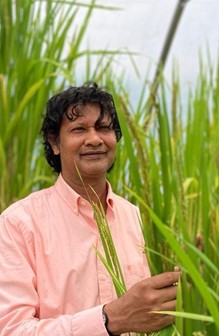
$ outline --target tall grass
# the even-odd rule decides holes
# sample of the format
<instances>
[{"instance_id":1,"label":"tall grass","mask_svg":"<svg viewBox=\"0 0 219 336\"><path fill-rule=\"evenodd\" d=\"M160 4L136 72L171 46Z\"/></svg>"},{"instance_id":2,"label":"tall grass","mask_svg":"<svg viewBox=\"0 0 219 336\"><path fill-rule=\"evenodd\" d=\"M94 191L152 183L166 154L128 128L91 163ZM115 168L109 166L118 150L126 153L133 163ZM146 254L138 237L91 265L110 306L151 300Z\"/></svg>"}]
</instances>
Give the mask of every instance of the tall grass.
<instances>
[{"instance_id":1,"label":"tall grass","mask_svg":"<svg viewBox=\"0 0 219 336\"><path fill-rule=\"evenodd\" d=\"M42 1L28 0L21 1L17 0L0 0L0 173L0 212L13 201L24 196L34 189L38 189L52 182L54 178L50 170L44 162L41 144L38 140L41 123L41 116L45 110L45 105L48 98L56 92L76 82L76 64L79 59L92 54L92 50L82 49L82 43L94 10L112 10L116 8L97 5L96 0L92 0L86 4L82 2L59 0L46 0ZM94 53L101 59L104 54L107 61L96 69L89 69L89 75L101 80L104 71L109 65L115 53L111 52L107 59L107 52L99 50ZM83 6L83 20L76 26L76 20L80 15Z\"/></svg>"},{"instance_id":2,"label":"tall grass","mask_svg":"<svg viewBox=\"0 0 219 336\"><path fill-rule=\"evenodd\" d=\"M219 335L219 280L219 118L219 70L209 63L207 69L200 62L200 72L195 90L191 90L187 100L187 107L182 109L182 102L179 79L174 75L170 86L161 78L159 94L155 95L147 82L143 83L137 107L132 106L129 93L124 87L123 79L108 71L116 53L99 51L92 52L100 57L96 67L92 68L90 58L91 50L81 50L81 44L94 10L110 9L99 6L93 0L87 5L73 1L36 1L0 0L0 211L15 200L27 195L30 191L49 185L53 182L54 176L44 160L39 135L42 114L49 96L69 85L76 82L76 61L81 57L86 57L86 63L84 80L93 79L110 89L114 95L124 136L118 147L115 165L109 178L115 191L140 206L142 217L142 228L145 240L145 250L153 274L172 269L174 265L178 265L183 269L182 288L182 303L179 309L184 315L183 320L177 318L178 331L183 335ZM70 30L80 12L81 5L87 9L83 23L74 33L73 39L67 40ZM40 15L47 12L46 16Z\"/></svg>"},{"instance_id":3,"label":"tall grass","mask_svg":"<svg viewBox=\"0 0 219 336\"><path fill-rule=\"evenodd\" d=\"M104 209L100 201L98 196L92 188L92 190L96 195L99 202L94 202L90 200L94 213L94 217L96 221L98 228L105 255L101 254L101 252L94 246L98 256L103 263L111 277L115 290L117 294L117 297L120 297L127 291L125 281L119 259L113 240ZM174 325L171 325L159 331L150 333L146 335L145 333L128 333L129 335L144 336L179 336L178 332ZM85 189L87 188L83 183Z\"/></svg>"},{"instance_id":4,"label":"tall grass","mask_svg":"<svg viewBox=\"0 0 219 336\"><path fill-rule=\"evenodd\" d=\"M219 130L219 99L219 75L218 68L214 69L215 76L212 78L212 65L205 68L200 62L200 72L195 90L189 93L186 110L182 110L180 91L180 81L173 76L173 81L170 88L166 85L165 80L161 81L161 89L153 104L152 115L146 95L139 102L138 108L134 111L129 100L129 96L118 82L120 89L120 94L117 98L117 103L124 139L118 152L114 172L109 176L115 190L139 205L141 209L142 219L142 227L145 239L146 247L145 251L148 257L153 274L169 270L175 265L180 265L184 274L182 284L183 299L182 310L185 312L199 314L199 319L184 319L181 329L181 335L190 335L199 331L204 335L215 335L219 333L219 290L218 286L219 264L219 255L217 249L219 237L218 233L219 225L219 200L218 196L219 170L218 160L219 148L218 142ZM171 104L167 103L171 94ZM213 323L205 322L212 319ZM146 92L150 89L145 86Z\"/></svg>"}]
</instances>

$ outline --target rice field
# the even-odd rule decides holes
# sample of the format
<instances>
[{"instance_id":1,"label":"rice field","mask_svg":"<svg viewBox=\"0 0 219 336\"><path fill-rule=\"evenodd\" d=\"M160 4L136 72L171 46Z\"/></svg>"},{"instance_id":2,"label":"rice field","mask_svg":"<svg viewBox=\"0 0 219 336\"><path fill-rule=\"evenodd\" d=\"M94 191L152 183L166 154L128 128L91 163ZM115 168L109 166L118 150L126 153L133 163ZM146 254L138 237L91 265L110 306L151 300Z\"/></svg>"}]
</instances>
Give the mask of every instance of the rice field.
<instances>
[{"instance_id":1,"label":"rice field","mask_svg":"<svg viewBox=\"0 0 219 336\"><path fill-rule=\"evenodd\" d=\"M40 134L40 129L46 102L51 95L69 85L77 83L76 72L77 60L82 57L85 61L84 81L91 79L108 88L114 95L123 134L123 138L118 146L114 168L108 177L115 191L140 207L141 211L141 225L145 240L144 249L150 264L152 274L172 269L176 265L182 269L182 281L179 289L177 315L175 329L164 330L156 335L177 335L186 336L219 335L219 140L219 68L210 62L205 66L200 60L200 69L195 87L189 91L186 100L186 106L182 103L180 79L174 71L171 83L167 83L163 77L159 77L159 91L155 93L147 81L142 81L142 88L137 106L132 106L130 95L125 86L123 78L113 72L112 65L115 58L122 51L100 51L94 53L98 60L96 67L92 67L92 50L81 50L81 43L85 35L93 11L97 6L94 0L87 6L85 19L70 42L65 39L78 13L80 5L72 5L66 1L63 8L63 1L25 1L21 7L19 1L0 1L0 6L0 183L0 212L15 200L21 198L35 190L51 185L56 178L48 166L44 158ZM39 14L46 11L48 15L43 17ZM58 16L57 25L52 24ZM114 280L116 286L118 282L117 276ZM121 286L119 294L125 289ZM115 8L104 8L111 11Z\"/></svg>"},{"instance_id":2,"label":"rice field","mask_svg":"<svg viewBox=\"0 0 219 336\"><path fill-rule=\"evenodd\" d=\"M147 92L144 99L139 100L138 110L132 111L128 93L115 89L121 94L117 96L117 101L124 138L118 151L115 167L110 177L111 182L118 193L138 204L141 209L142 220L141 224L145 239L145 252L150 262L151 269L153 274L173 269L174 265L180 266L183 272L181 291L182 300L179 306L179 315L187 318L177 318L178 334L183 335L219 335L218 282L219 269L218 248L219 213L218 184L219 127L218 118L219 112L218 97L219 93L218 80L218 69L209 64L205 69L200 63L200 71L194 91L188 93L187 110L181 110L180 81L173 78L171 89L167 85L164 78L160 78L160 87L159 94L154 98L149 88L145 87L142 92ZM171 104L167 103L171 93Z\"/></svg>"}]
</instances>

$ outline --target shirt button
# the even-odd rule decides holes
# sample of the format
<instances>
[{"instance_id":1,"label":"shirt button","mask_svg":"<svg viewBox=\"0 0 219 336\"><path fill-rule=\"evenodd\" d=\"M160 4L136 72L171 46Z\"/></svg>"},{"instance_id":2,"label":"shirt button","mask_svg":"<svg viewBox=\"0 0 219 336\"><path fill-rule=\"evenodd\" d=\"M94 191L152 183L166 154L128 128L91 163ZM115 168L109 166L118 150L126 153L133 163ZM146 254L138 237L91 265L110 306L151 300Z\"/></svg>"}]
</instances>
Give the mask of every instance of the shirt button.
<instances>
[{"instance_id":1,"label":"shirt button","mask_svg":"<svg viewBox=\"0 0 219 336\"><path fill-rule=\"evenodd\" d=\"M107 277L105 274L100 274L99 276L99 280L104 281L108 278Z\"/></svg>"}]
</instances>

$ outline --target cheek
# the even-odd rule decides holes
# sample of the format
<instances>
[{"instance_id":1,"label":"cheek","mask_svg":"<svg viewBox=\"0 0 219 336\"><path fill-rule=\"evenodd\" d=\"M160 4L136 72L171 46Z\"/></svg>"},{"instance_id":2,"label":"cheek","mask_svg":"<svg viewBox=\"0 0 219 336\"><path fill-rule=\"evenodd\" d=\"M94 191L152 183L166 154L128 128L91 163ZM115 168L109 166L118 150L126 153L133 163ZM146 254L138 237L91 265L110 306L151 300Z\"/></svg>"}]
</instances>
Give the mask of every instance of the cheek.
<instances>
[{"instance_id":1,"label":"cheek","mask_svg":"<svg viewBox=\"0 0 219 336\"><path fill-rule=\"evenodd\" d=\"M112 149L115 153L116 149L116 141L112 146Z\"/></svg>"},{"instance_id":2,"label":"cheek","mask_svg":"<svg viewBox=\"0 0 219 336\"><path fill-rule=\"evenodd\" d=\"M116 139L114 136L114 139L112 143L112 148L114 151L115 153L117 145Z\"/></svg>"},{"instance_id":3,"label":"cheek","mask_svg":"<svg viewBox=\"0 0 219 336\"><path fill-rule=\"evenodd\" d=\"M114 131L110 136L109 138L108 136L108 146L113 149L115 150L117 142L116 141L116 137Z\"/></svg>"},{"instance_id":4,"label":"cheek","mask_svg":"<svg viewBox=\"0 0 219 336\"><path fill-rule=\"evenodd\" d=\"M116 141L112 141L109 146L110 150L110 155L112 158L113 160L116 154Z\"/></svg>"},{"instance_id":5,"label":"cheek","mask_svg":"<svg viewBox=\"0 0 219 336\"><path fill-rule=\"evenodd\" d=\"M60 151L63 152L74 152L78 150L78 147L80 147L80 143L79 143L76 138L75 140L73 137L69 136L70 137L67 137L63 139L61 137L60 142Z\"/></svg>"}]
</instances>

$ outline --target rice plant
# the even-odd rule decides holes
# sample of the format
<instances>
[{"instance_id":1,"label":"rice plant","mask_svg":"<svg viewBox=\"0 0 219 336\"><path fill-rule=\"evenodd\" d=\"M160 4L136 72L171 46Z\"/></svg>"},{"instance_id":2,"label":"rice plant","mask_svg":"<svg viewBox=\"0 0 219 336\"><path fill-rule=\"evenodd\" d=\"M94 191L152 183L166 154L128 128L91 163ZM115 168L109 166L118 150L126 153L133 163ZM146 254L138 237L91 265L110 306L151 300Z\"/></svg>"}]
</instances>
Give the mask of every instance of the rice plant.
<instances>
[{"instance_id":1,"label":"rice plant","mask_svg":"<svg viewBox=\"0 0 219 336\"><path fill-rule=\"evenodd\" d=\"M20 198L32 191L52 184L55 177L43 158L41 142L39 136L42 115L48 98L56 92L76 82L76 62L81 56L86 58L86 69L83 80L92 79L110 89L114 96L124 137L118 146L115 165L109 179L115 191L139 206L141 210L142 228L145 240L145 251L153 274L172 269L174 265L179 265L183 272L181 289L182 299L177 312L176 327L180 335L219 335L219 255L218 251L219 237L219 69L214 67L210 61L206 68L200 61L200 71L196 87L189 92L186 107L182 108L182 101L179 78L174 74L172 83L168 85L164 78L160 78L160 90L156 95L146 80L143 84L137 107L132 105L129 93L124 86L124 78L120 77L108 70L117 52L82 50L81 45L94 10L113 10L104 6L98 6L94 0L87 4L71 1L36 1L0 0L0 191L0 211L15 200ZM68 37L70 30L80 12L82 5L86 12L81 26L74 30L73 36ZM90 56L93 53L99 57L96 67L92 68ZM116 284L118 276L114 280Z\"/></svg>"},{"instance_id":2,"label":"rice plant","mask_svg":"<svg viewBox=\"0 0 219 336\"><path fill-rule=\"evenodd\" d=\"M200 62L200 72L195 90L188 94L187 110L181 110L180 81L174 77L170 88L163 78L159 95L154 97L152 113L148 106L151 106L146 97L142 99L136 111L133 110L127 93L120 84L120 95L117 95L117 104L124 138L120 145L114 170L109 178L115 190L140 206L142 217L142 228L146 243L145 250L151 267L152 275L170 269L175 265L179 265L183 269L182 290L183 294L182 315L188 313L187 317L182 320L181 335L191 335L200 332L204 335L215 335L219 333L218 282L219 262L217 249L219 224L218 219L218 153L219 107L218 103L219 83L218 68L214 69L214 77L210 64L206 69ZM167 98L172 94L172 101L170 106ZM196 314L200 317L192 320L192 314ZM145 87L147 93L151 88ZM113 183L118 180L122 183Z\"/></svg>"},{"instance_id":3,"label":"rice plant","mask_svg":"<svg viewBox=\"0 0 219 336\"><path fill-rule=\"evenodd\" d=\"M93 209L94 213L94 217L96 221L98 228L105 255L102 255L100 251L94 246L95 249L98 256L101 260L106 268L111 277L116 292L118 297L120 297L127 291L125 281L120 264L116 249L114 244L109 225L106 218L105 211L96 193L92 187L92 191L96 196L99 201L95 202L90 200L90 203ZM144 335L149 336L179 336L178 332L175 326L169 326L157 332L152 332L148 334L140 333L129 333L129 335L144 336Z\"/></svg>"},{"instance_id":4,"label":"rice plant","mask_svg":"<svg viewBox=\"0 0 219 336\"><path fill-rule=\"evenodd\" d=\"M76 62L83 57L89 59L93 53L102 60L105 55L103 65L94 70L90 69L86 75L92 76L93 79L101 80L103 73L109 65L116 51L108 53L104 50L94 51L82 48L82 43L94 10L112 10L116 8L96 5L96 0L92 0L85 3L76 1L54 0L26 0L22 1L16 0L0 0L0 172L0 212L12 202L25 196L33 190L51 184L54 180L54 176L44 160L42 152L42 145L39 139L40 129L42 121L41 117L45 110L45 106L49 97L76 82ZM83 7L83 20L76 26L76 19L80 14Z\"/></svg>"}]
</instances>

